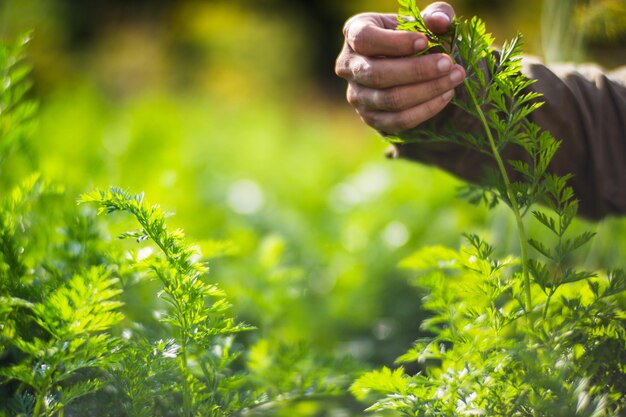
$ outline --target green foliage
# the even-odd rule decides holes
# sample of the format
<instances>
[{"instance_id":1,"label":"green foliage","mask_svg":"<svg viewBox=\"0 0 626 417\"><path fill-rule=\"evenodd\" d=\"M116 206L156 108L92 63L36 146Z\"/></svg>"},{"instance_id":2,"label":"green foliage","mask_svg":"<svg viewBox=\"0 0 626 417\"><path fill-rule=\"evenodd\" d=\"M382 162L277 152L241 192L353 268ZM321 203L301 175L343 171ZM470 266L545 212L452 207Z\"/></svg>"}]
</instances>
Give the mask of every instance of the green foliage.
<instances>
[{"instance_id":1,"label":"green foliage","mask_svg":"<svg viewBox=\"0 0 626 417\"><path fill-rule=\"evenodd\" d=\"M398 21L397 30L416 31L425 34L428 40L428 47L420 53L427 53L432 50L443 47L445 51L454 51L457 38L455 31L457 27L456 24L450 26L450 33L446 36L440 36L436 34L429 29L421 18L417 19L412 18L412 16L420 16L420 11L414 0L399 0Z\"/></svg>"},{"instance_id":2,"label":"green foliage","mask_svg":"<svg viewBox=\"0 0 626 417\"><path fill-rule=\"evenodd\" d=\"M70 415L119 416L228 416L246 414L252 408L276 409L294 399L320 395L337 396L347 380L335 377L334 362L329 361L322 368L304 344L296 350L274 342L277 351L264 357L270 368L262 369L258 365L262 357L258 348L247 349L234 337L253 328L236 320L223 290L207 280L208 270L203 257L215 258L230 250L228 244L213 241L203 247L211 252L203 255L198 247L186 243L181 230L168 230L166 216L157 205L146 205L142 195L134 195L117 188L83 194L79 208L61 187L50 185L33 173L0 200L0 397L0 415L36 417ZM3 109L3 139L15 137L14 132L25 133L24 125L31 122L30 117L15 116L14 111L22 106L27 88L14 90L7 88L0 93L0 102L11 104ZM139 229L119 233L120 240L111 241L102 222L97 219L93 204L101 214L129 213ZM2 64L8 68L6 84L24 80L11 68L24 51L17 48L8 52ZM129 240L135 240L140 248L131 247Z\"/></svg>"},{"instance_id":3,"label":"green foliage","mask_svg":"<svg viewBox=\"0 0 626 417\"><path fill-rule=\"evenodd\" d=\"M2 339L3 366L0 370L2 385L10 399L6 405L8 412L37 416L53 416L68 408L77 412L92 403L95 392L105 387L116 392L116 407L108 411L128 415L230 415L256 401L253 387L233 365L238 356L232 344L234 334L249 328L234 322L222 290L203 281L206 270L194 248L185 244L181 232L167 232L164 216L156 206L146 208L139 197L113 190L107 193L84 195L83 201L98 202L105 211L125 210L133 213L144 228L121 235L143 241L150 238L164 255L128 259L110 250L101 254L97 265L88 266L88 262L63 263L56 255L56 247L65 247L69 242L59 242L47 251L41 259L32 259L20 244L38 236L27 228L16 229L15 225L28 226L26 216L19 213L29 197L31 211L45 188L40 182L31 180L14 192L2 204L3 227L2 242ZM159 279L160 297L169 308L158 317L160 325L149 332L140 332L148 323L130 322L124 312L122 296L130 287L146 282L151 276ZM77 230L65 233L66 239L77 234ZM102 235L95 233L92 240L103 240Z\"/></svg>"},{"instance_id":4,"label":"green foliage","mask_svg":"<svg viewBox=\"0 0 626 417\"><path fill-rule=\"evenodd\" d=\"M32 86L28 78L30 68L24 61L25 48L30 39L30 35L23 35L12 46L4 43L0 46L0 68L2 68L0 83L0 113L1 117L0 132L2 140L0 150L0 162L25 139L27 128L35 110L36 106L33 101L25 100L26 95Z\"/></svg>"},{"instance_id":5,"label":"green foliage","mask_svg":"<svg viewBox=\"0 0 626 417\"><path fill-rule=\"evenodd\" d=\"M84 260L64 263L56 250L69 246L72 236L89 234L91 242L84 238L80 241L85 247L104 240L103 234L93 229L98 223L90 223L91 210L78 215L86 218L68 226L61 241L48 248L41 259L32 258L18 243L38 236L28 228L17 230L10 225L29 223L17 213L31 199L27 212L31 216L45 188L40 181L30 180L24 186L15 190L3 204L4 225L2 260L2 335L1 341L3 365L0 369L0 386L9 400L2 409L12 415L52 416L64 411L94 415L163 416L227 416L242 413L249 408L274 409L294 400L321 395L337 396L347 380L336 377L332 362L319 368L320 361L314 360L305 345L298 349L278 345L275 352L262 354L258 344L248 355L249 371L245 373L241 347L235 344L234 335L252 328L235 321L223 291L206 281L207 268L197 247L186 244L181 230L168 231L165 215L158 206L145 204L142 195L133 195L116 188L82 195L81 203L97 204L100 213L128 212L135 218L141 229L119 234L122 239L132 238L144 246L139 251L117 250L108 243L92 266L93 253L83 250ZM150 285L156 278L159 303L149 302L146 307L153 309L158 321L134 321L124 301L135 287ZM113 406L105 410L93 406L100 401L112 401ZM86 224L92 233L79 233Z\"/></svg>"},{"instance_id":6,"label":"green foliage","mask_svg":"<svg viewBox=\"0 0 626 417\"><path fill-rule=\"evenodd\" d=\"M164 214L157 205L147 206L143 200L143 195L133 195L112 187L109 191L87 193L80 198L81 203L97 203L100 212L113 213L118 211L132 214L141 227L139 230L122 233L119 238L132 238L139 242L149 240L161 251L162 256L148 256L137 263L139 267L158 278L161 289L159 296L168 307L160 316L159 320L173 337L166 341L160 340L151 348L163 353L157 356L169 357L176 360L178 367L174 377L178 384L171 388L173 394L182 396L180 407L174 405L177 414L186 416L199 415L222 416L231 414L253 401L242 396L235 388L240 385L242 376L232 373L230 368L239 355L232 350L232 338L235 334L251 328L234 322L234 317L229 315L230 306L226 300L225 295L216 285L207 283L204 278L207 268L201 261L198 249L187 245L180 230L168 232ZM123 393L134 402L132 406L141 410L147 407L135 403L137 385L140 381L136 379L138 370L128 365L117 369L117 385L128 389ZM132 353L131 357L140 354L140 350ZM147 357L148 351L142 354ZM165 368L169 374L171 369Z\"/></svg>"},{"instance_id":7,"label":"green foliage","mask_svg":"<svg viewBox=\"0 0 626 417\"><path fill-rule=\"evenodd\" d=\"M113 288L117 282L103 268L95 268L82 275L76 275L64 285L46 295L45 300L34 304L22 299L11 297L7 301L12 311L8 311L8 324L19 315L22 320L27 317L30 333L37 335L32 337L22 330L6 328L7 343L20 351L24 358L17 363L1 370L0 375L8 380L18 381L32 390L35 402L32 411L33 416L54 415L76 399L101 387L101 381L91 379L72 381L77 374L86 369L102 369L109 364L118 344L115 338L105 332L121 321L122 315L116 311L122 304L114 300L121 290ZM19 314L22 309L29 310L26 314Z\"/></svg>"},{"instance_id":8,"label":"green foliage","mask_svg":"<svg viewBox=\"0 0 626 417\"><path fill-rule=\"evenodd\" d=\"M182 414L184 373L180 366L180 329L164 319L173 317L177 309L166 301L160 277L147 265L159 258L158 266L177 274L162 251L150 238L134 243L135 235L119 241L113 237L140 227L133 215L97 216L92 204L75 205L76 194L115 183L127 190L141 190L177 215L167 217L168 233L184 227L188 242L196 242L202 253L201 260L210 260L212 274L200 273L202 282L222 288L232 306L221 318L235 317L258 328L231 336L215 335L204 353L191 341L188 368L199 385L190 388L193 405L201 409L215 400L227 407L242 407L232 415L311 416L362 415L362 407L346 395L345 382L357 370L392 361L421 333L415 322L423 314L418 297L424 292L407 286L406 277L414 274L394 266L414 248L433 243L456 248L461 230L481 231L485 222L495 225L488 237L497 254L506 253L511 244L509 222L500 211L488 213L454 199L455 179L429 167L381 159L383 144L343 106L304 86L302 74L284 60L303 66L300 36L279 36L296 32L302 20L276 18L228 1L201 5L182 2L166 18L175 28L160 24L157 32L131 22L100 33L88 49L63 50L72 28L56 10L55 1L17 1L5 8L7 28L21 19L51 18L38 27L30 54L35 63L36 93L42 96L38 134L14 148L3 161L1 201L15 188L29 190L27 177L39 185L13 210L1 209L10 238L1 272L25 277L21 280L9 279L9 294L35 305L77 276L104 266L120 292L112 301L125 303L115 311L123 314L123 320L104 333L111 335L120 346L97 367L84 368L60 384L61 392L89 380L99 381L101 387L68 403L59 416L173 416ZM0 379L0 416L31 415L35 402L33 390L20 381ZM623 227L616 219L602 230L608 238L595 240L589 263L621 263ZM225 354L234 359L220 377L218 398L205 401L202 385L207 383L197 358L218 360ZM0 303L0 315L28 339L36 327L27 308ZM27 358L3 337L0 349L0 369ZM251 189L262 198L249 210L241 210L242 192ZM272 46L255 49L256 59L243 49L252 32L257 43ZM30 177L31 156L38 157L42 175ZM249 23L233 37L232 22L243 17ZM433 250L430 271L438 274L440 263ZM446 249L441 258L451 262L457 250ZM65 396L53 391L48 398L64 400ZM10 128L31 128L33 120ZM416 363L406 365L407 372L413 372ZM250 61L261 63L250 72ZM63 183L65 192L50 184ZM221 298L210 296L207 306ZM339 361L344 355L356 360ZM225 396L239 395L238 402Z\"/></svg>"},{"instance_id":9,"label":"green foliage","mask_svg":"<svg viewBox=\"0 0 626 417\"><path fill-rule=\"evenodd\" d=\"M110 365L119 347L119 340L109 331L122 321L119 282L110 268L103 265L89 265L86 259L74 259L73 268L63 257L53 258L48 255L58 250L58 243L51 240L50 232L57 226L54 216L47 217L50 223L45 226L38 222L43 211L58 207L58 203L46 199L59 192L34 176L28 179L0 202L0 297L2 301L0 342L2 365L0 372L3 390L15 390L5 406L17 414L23 413L36 416L55 415L68 405L102 386L96 375ZM82 240L83 245L89 245L88 240Z\"/></svg>"},{"instance_id":10,"label":"green foliage","mask_svg":"<svg viewBox=\"0 0 626 417\"><path fill-rule=\"evenodd\" d=\"M28 76L30 72L30 67L25 61L25 50L30 38L30 34L20 36L13 44L0 43L0 179L0 190L7 191L7 185L11 185L10 179L14 179L13 174L7 165L7 159L17 151L26 149L26 139L33 133L33 117L37 109L37 103L27 98L29 92L31 88L31 82Z\"/></svg>"},{"instance_id":11,"label":"green foliage","mask_svg":"<svg viewBox=\"0 0 626 417\"><path fill-rule=\"evenodd\" d=\"M570 238L568 230L575 217L578 205L567 182L570 176L558 176L546 171L559 142L526 118L541 105L539 94L527 89L533 83L520 73L521 40L519 36L496 51L491 47L493 40L479 19L453 21L451 32L438 38L427 32L433 48L443 49L466 67L468 77L454 104L477 120L483 127L481 132L457 133L449 127L442 132L424 131L422 140L454 141L490 156L497 169L491 171L492 176L473 188L469 195L481 194L491 207L498 201L504 202L514 214L520 241L520 257L499 258L492 246L475 234L465 234L467 245L456 251L439 246L421 249L405 260L402 265L418 272L417 286L428 290L422 305L433 314L422 322L422 329L432 336L418 340L412 349L397 359L400 364L418 364L420 372L410 377L402 369L375 371L362 377L353 384L351 391L361 399L376 399L371 411L393 410L407 416L454 416L472 414L503 416L577 415L592 416L622 415L626 411L625 368L620 362L626 353L625 322L626 289L623 270L600 275L571 267L573 252L591 240L594 234L586 231ZM425 25L413 1L401 1L400 13L408 14L412 19L400 18L400 29L424 31ZM548 209L532 209L533 216L549 233L542 238L527 238L523 218L537 202ZM510 168L505 167L501 152L511 146L522 148L525 160L508 161ZM530 258L529 247L536 249L539 258Z\"/></svg>"},{"instance_id":12,"label":"green foliage","mask_svg":"<svg viewBox=\"0 0 626 417\"><path fill-rule=\"evenodd\" d=\"M395 410L406 416L437 415L455 416L472 413L502 416L519 415L621 415L624 411L624 378L626 370L621 362L626 349L624 345L624 309L626 298L623 271L616 271L602 278L559 284L557 297L550 302L551 296L534 287L532 303L539 307L529 314L524 311L520 272L515 271L519 259L496 260L484 248L486 243L474 237L468 237L468 245L457 251L448 250L437 268L429 259L433 253L441 255L441 248L423 249L404 262L405 267L418 271L416 285L429 290L423 305L434 314L422 323L422 328L434 336L418 340L407 353L398 358L398 364L418 364L421 370L417 375L407 375L402 369L377 371L367 374L355 382L351 391L361 399L379 398L370 410ZM428 271L424 269L425 262L431 266Z\"/></svg>"}]
</instances>

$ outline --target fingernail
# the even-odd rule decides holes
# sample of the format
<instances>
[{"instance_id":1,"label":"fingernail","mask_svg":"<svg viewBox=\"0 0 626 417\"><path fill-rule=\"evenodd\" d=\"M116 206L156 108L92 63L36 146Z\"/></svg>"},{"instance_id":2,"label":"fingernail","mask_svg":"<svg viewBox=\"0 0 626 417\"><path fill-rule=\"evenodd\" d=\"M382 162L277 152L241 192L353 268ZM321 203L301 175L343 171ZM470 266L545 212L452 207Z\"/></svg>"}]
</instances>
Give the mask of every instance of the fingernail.
<instances>
[{"instance_id":1,"label":"fingernail","mask_svg":"<svg viewBox=\"0 0 626 417\"><path fill-rule=\"evenodd\" d=\"M446 92L440 96L446 101L450 100L454 94L454 90L450 90Z\"/></svg>"},{"instance_id":2,"label":"fingernail","mask_svg":"<svg viewBox=\"0 0 626 417\"><path fill-rule=\"evenodd\" d=\"M439 18L446 21L448 23L452 22L451 21L450 17L446 14L442 12L438 11L436 11L429 16L432 18Z\"/></svg>"},{"instance_id":3,"label":"fingernail","mask_svg":"<svg viewBox=\"0 0 626 417\"><path fill-rule=\"evenodd\" d=\"M446 57L439 59L437 63L437 67L440 72L448 72L450 69L452 65L450 58Z\"/></svg>"},{"instance_id":4,"label":"fingernail","mask_svg":"<svg viewBox=\"0 0 626 417\"><path fill-rule=\"evenodd\" d=\"M414 50L416 51L420 51L424 50L427 46L428 44L426 39L422 37L419 37L414 43Z\"/></svg>"},{"instance_id":5,"label":"fingernail","mask_svg":"<svg viewBox=\"0 0 626 417\"><path fill-rule=\"evenodd\" d=\"M458 69L455 69L450 73L449 78L452 82L457 83L461 81L464 77L464 75L462 71Z\"/></svg>"}]
</instances>

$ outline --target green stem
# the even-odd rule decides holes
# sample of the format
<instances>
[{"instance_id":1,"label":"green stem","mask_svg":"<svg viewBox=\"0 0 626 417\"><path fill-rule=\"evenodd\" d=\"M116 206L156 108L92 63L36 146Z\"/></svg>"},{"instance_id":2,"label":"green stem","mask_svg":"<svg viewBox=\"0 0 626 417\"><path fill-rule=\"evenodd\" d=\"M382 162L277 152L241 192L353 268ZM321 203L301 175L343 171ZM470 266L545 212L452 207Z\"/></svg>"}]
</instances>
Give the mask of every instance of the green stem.
<instances>
[{"instance_id":1,"label":"green stem","mask_svg":"<svg viewBox=\"0 0 626 417\"><path fill-rule=\"evenodd\" d=\"M527 240L522 217L517 199L512 190L509 178L502 159L496 145L488 123L484 114L475 96L472 91L467 79L463 82L480 119L488 139L491 150L496 162L504 183L507 195L511 205L511 208L514 214L519 234L522 264L522 271L525 289L525 309L527 313L531 311L532 307L530 281L528 266Z\"/></svg>"},{"instance_id":2,"label":"green stem","mask_svg":"<svg viewBox=\"0 0 626 417\"><path fill-rule=\"evenodd\" d=\"M34 407L33 414L34 417L38 417L40 414L41 410L44 400L45 393L42 390L37 396L36 402Z\"/></svg>"},{"instance_id":3,"label":"green stem","mask_svg":"<svg viewBox=\"0 0 626 417\"><path fill-rule=\"evenodd\" d=\"M184 312L184 306L180 299L172 293L170 293L175 304L174 305L179 323L180 323L180 343L179 364L183 380L183 407L185 416L191 416L192 414L194 400L191 387L187 378L191 375L188 368L188 354L187 349L189 341L188 334L189 327Z\"/></svg>"},{"instance_id":4,"label":"green stem","mask_svg":"<svg viewBox=\"0 0 626 417\"><path fill-rule=\"evenodd\" d=\"M188 380L189 374L186 364L182 364L187 360L186 354L181 354L181 359L179 364L181 369L181 374L183 379L182 383L183 385L182 389L183 409L183 415L187 417L192 415L193 401L191 392L191 388Z\"/></svg>"},{"instance_id":5,"label":"green stem","mask_svg":"<svg viewBox=\"0 0 626 417\"><path fill-rule=\"evenodd\" d=\"M551 290L547 297L546 302L544 309L543 315L543 319L546 320L548 312L551 299L555 292Z\"/></svg>"},{"instance_id":6,"label":"green stem","mask_svg":"<svg viewBox=\"0 0 626 417\"><path fill-rule=\"evenodd\" d=\"M194 400L192 390L188 378L191 374L188 368L188 358L187 349L189 340L187 334L190 329L185 316L185 306L181 299L174 292L169 290L169 282L158 274L161 279L164 286L164 290L170 295L173 302L171 303L175 310L180 324L180 342L179 365L183 379L182 383L183 411L185 416L191 416L194 406ZM159 247L173 269L175 269L177 275L184 276L187 274L177 260L156 233L154 233L153 228L150 223L149 215L144 213L142 209L131 207L128 209L135 217L150 239Z\"/></svg>"},{"instance_id":7,"label":"green stem","mask_svg":"<svg viewBox=\"0 0 626 417\"><path fill-rule=\"evenodd\" d=\"M46 394L49 390L51 386L52 382L52 370L56 368L56 365L51 364L50 369L44 379L44 382L41 386L36 395L36 400L33 412L33 417L38 417L48 408L45 403Z\"/></svg>"}]
</instances>

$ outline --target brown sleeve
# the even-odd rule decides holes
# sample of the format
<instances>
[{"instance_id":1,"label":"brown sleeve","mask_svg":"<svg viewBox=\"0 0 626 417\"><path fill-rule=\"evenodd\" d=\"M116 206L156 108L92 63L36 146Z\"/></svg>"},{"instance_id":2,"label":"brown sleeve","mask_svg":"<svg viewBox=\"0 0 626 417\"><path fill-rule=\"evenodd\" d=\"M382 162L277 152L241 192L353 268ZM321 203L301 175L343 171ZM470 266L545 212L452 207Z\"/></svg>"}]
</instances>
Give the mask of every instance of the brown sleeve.
<instances>
[{"instance_id":1,"label":"brown sleeve","mask_svg":"<svg viewBox=\"0 0 626 417\"><path fill-rule=\"evenodd\" d=\"M524 73L537 81L531 88L544 94L545 104L530 116L532 121L547 129L562 143L551 165L551 170L558 174L572 173L574 176L570 182L580 203L579 215L592 219L599 219L608 215L626 214L626 67L611 73L604 72L596 66L560 66L548 67L532 59L525 59ZM480 173L476 168L478 164L488 163L490 159L457 145L408 143L394 146L391 152L392 156L412 159L436 165L470 181L480 181ZM447 109L430 123L430 128L452 123L456 128L477 131L476 123L456 109ZM516 159L517 150L507 148L504 157ZM408 136L414 136L417 131L412 131Z\"/></svg>"}]
</instances>

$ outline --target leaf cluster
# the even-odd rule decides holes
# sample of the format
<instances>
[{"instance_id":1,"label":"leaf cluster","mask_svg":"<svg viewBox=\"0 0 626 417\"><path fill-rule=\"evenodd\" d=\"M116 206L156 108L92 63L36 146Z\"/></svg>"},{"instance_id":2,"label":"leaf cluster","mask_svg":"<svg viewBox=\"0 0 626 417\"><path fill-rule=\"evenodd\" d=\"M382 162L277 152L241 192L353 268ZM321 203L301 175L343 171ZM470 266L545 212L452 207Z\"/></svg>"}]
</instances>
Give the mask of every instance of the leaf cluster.
<instances>
[{"instance_id":1,"label":"leaf cluster","mask_svg":"<svg viewBox=\"0 0 626 417\"><path fill-rule=\"evenodd\" d=\"M42 212L58 205L59 200L48 201L60 191L46 184L36 176L32 176L3 199L0 203L0 298L2 306L0 310L0 347L1 351L0 384L3 390L12 391L6 406L14 413L40 416L54 415L77 400L102 386L97 377L111 362L119 347L119 339L109 331L122 321L119 281L109 266L92 264L87 250L78 256L40 259L41 253L60 252L60 244L51 240L50 231L58 226L57 219L49 215L50 224L43 228L37 221ZM91 246L89 240L83 240L84 248Z\"/></svg>"},{"instance_id":2,"label":"leaf cluster","mask_svg":"<svg viewBox=\"0 0 626 417\"><path fill-rule=\"evenodd\" d=\"M145 258L129 251L117 251L105 238L92 210L78 211L61 198L51 207L45 197L55 189L33 176L1 202L0 267L0 390L5 401L0 410L9 415L53 416L65 412L72 414L145 416L192 415L229 416L261 404L275 403L280 389L311 395L321 391L336 395L338 391L326 391L336 384L329 380L330 368L310 380L298 381L295 372L274 390L271 386L276 373L245 372L241 346L236 344L235 335L252 328L236 321L223 291L207 281L207 269L197 248L186 243L182 231L168 231L165 216L158 207L144 204L143 197L114 189L84 195L81 200L108 212L121 211L130 212L142 228L121 234L121 239L134 238L140 241ZM155 321L149 321L150 311L138 319L129 314L130 293L136 286L149 286L156 281L159 302L149 302L146 307L154 310ZM43 228L35 227L34 220L43 216L42 211L55 212L61 208L73 210L69 220L63 215ZM309 353L303 346L297 361L307 363ZM49 228L62 232L59 240L51 241ZM107 409L93 407L104 400L113 406ZM294 365L283 351L285 370Z\"/></svg>"},{"instance_id":3,"label":"leaf cluster","mask_svg":"<svg viewBox=\"0 0 626 417\"><path fill-rule=\"evenodd\" d=\"M626 288L623 271L615 271L603 277L563 283L553 300L535 284L532 301L538 308L529 314L524 311L524 293L519 273L514 270L521 260L511 257L497 260L488 249L488 245L476 236L467 236L467 245L457 251L436 246L421 249L403 262L403 266L417 272L416 285L428 291L422 303L433 315L421 324L422 329L432 335L416 341L413 347L397 359L398 368L373 371L364 375L353 384L351 390L357 398L373 402L370 411L393 410L405 416L456 416L470 414L503 416L564 415L598 416L623 415L625 395L623 358L626 352L624 342ZM410 376L402 369L402 364L417 364L421 372Z\"/></svg>"},{"instance_id":4,"label":"leaf cluster","mask_svg":"<svg viewBox=\"0 0 626 417\"><path fill-rule=\"evenodd\" d=\"M520 242L520 255L498 258L494 248L477 235L465 234L467 245L458 251L439 246L423 248L406 259L402 264L418 273L417 285L428 291L422 303L433 315L422 322L422 329L432 336L417 341L412 349L397 359L397 364L417 363L422 371L415 375L408 375L400 368L370 372L353 383L352 392L359 398L374 401L370 411L393 410L407 416L496 415L501 416L570 415L598 416L621 415L625 412L624 368L622 359L626 353L624 313L626 290L623 270L601 274L577 269L571 265L574 252L592 239L594 233L586 232L571 237L568 230L576 215L578 203L568 182L570 175L559 176L550 172L549 165L559 146L557 139L529 120L528 116L542 105L540 94L529 88L534 83L521 73L522 42L519 35L498 50L492 47L493 39L480 19L456 20L448 34L433 38L413 0L400 1L400 22L399 29L422 31L430 38L430 48L449 53L457 62L465 66L468 77L453 104L476 121L483 128L475 131L455 131L452 122L439 131L424 130L424 139L462 144L491 158L494 163L486 170L491 176L465 193L473 199L486 201L490 207L501 201L509 207L515 219ZM529 211L545 231L543 238L527 238L523 218ZM501 154L513 146L520 159L505 161ZM536 203L543 205L542 209L533 209Z\"/></svg>"},{"instance_id":5,"label":"leaf cluster","mask_svg":"<svg viewBox=\"0 0 626 417\"><path fill-rule=\"evenodd\" d=\"M165 215L158 206L145 204L142 195L133 195L116 188L84 195L81 200L84 204L97 205L102 212L128 212L141 228L120 234L120 244L132 237L142 248L136 251L108 243L93 210L78 211L61 198L49 201L61 192L33 175L0 203L0 323L0 391L5 401L0 410L9 415L50 416L65 412L70 414L143 416L198 415L223 416L245 414L250 410L283 407L290 402L309 397L338 395L346 380L337 379L333 362L320 367L323 359L313 357L305 345L297 349L274 342L271 349L250 348L247 354L236 342L235 335L252 328L235 320L223 290L206 280L208 270L198 249L186 243L181 230L168 231ZM158 300L144 305L149 311L138 318L130 314L133 287L151 286L155 281ZM59 210L70 210L72 216L51 217ZM93 406L104 401L113 405L106 409ZM35 221L43 217L50 221L44 227Z\"/></svg>"},{"instance_id":6,"label":"leaf cluster","mask_svg":"<svg viewBox=\"0 0 626 417\"><path fill-rule=\"evenodd\" d=\"M418 32L426 35L428 42L428 46L422 51L418 53L421 55L435 50L454 51L457 39L456 32L457 26L456 22L452 22L448 33L443 35L437 35L428 28L421 16L420 11L413 0L399 0L398 20L398 24L397 29L400 30Z\"/></svg>"},{"instance_id":7,"label":"leaf cluster","mask_svg":"<svg viewBox=\"0 0 626 417\"><path fill-rule=\"evenodd\" d=\"M521 213L540 200L547 191L544 179L550 162L560 143L547 132L528 120L528 116L542 105L541 94L528 88L535 82L521 74L522 35L518 35L497 50L493 46L494 38L487 32L485 23L477 17L468 20L454 19L447 34L432 37L414 0L401 1L399 16L400 24L397 29L424 32L432 41L431 49L449 54L455 61L465 67L467 76L463 86L453 101L453 105L478 122L482 129L459 130L453 120L439 129L420 129L418 140L440 141L458 143L490 157L495 167L503 150L508 147L521 147L524 151L525 159L508 161L509 167L502 166L498 169L486 169L487 176L480 184L471 186L471 191L467 195L489 202L491 207L500 200L511 206L516 204ZM401 136L390 140L401 142L406 141ZM508 185L511 174L515 181Z\"/></svg>"},{"instance_id":8,"label":"leaf cluster","mask_svg":"<svg viewBox=\"0 0 626 417\"><path fill-rule=\"evenodd\" d=\"M150 270L159 281L161 286L160 297L168 307L159 317L160 322L169 327L174 337L166 341L168 355L177 362L182 396L181 415L227 415L240 408L244 400L229 392L232 384L237 384L238 376L230 372L229 368L239 355L232 351L232 337L237 333L251 328L235 322L229 311L230 306L225 298L225 294L216 285L205 282L206 266L200 261L201 257L198 249L186 244L181 230L168 231L165 215L157 205L148 206L144 203L142 194L133 195L115 187L105 191L97 191L81 196L80 203L97 203L99 211L108 213L123 212L131 214L142 228L124 233L119 238L135 238L138 242L151 241L161 252L164 257L150 256L141 261L141 267Z\"/></svg>"},{"instance_id":9,"label":"leaf cluster","mask_svg":"<svg viewBox=\"0 0 626 417\"><path fill-rule=\"evenodd\" d=\"M268 370L251 366L263 356L254 348L247 350L237 336L253 328L236 320L223 290L209 280L208 268L198 247L187 243L182 230L169 230L166 215L159 206L146 204L142 194L132 194L116 188L84 194L79 205L59 186L49 184L34 173L0 198L0 399L0 415L33 417L72 415L115 416L227 416L246 414L249 409L291 400L292 396L337 395L340 384L330 363L317 372L317 361L304 345L294 353L284 345L264 356L274 361ZM25 39L12 46L0 44L0 173L6 166L5 154L28 135L35 106L28 100L28 67L23 62ZM138 228L121 233L118 240L112 240L97 213L126 214ZM224 249L215 245L215 257Z\"/></svg>"}]
</instances>

